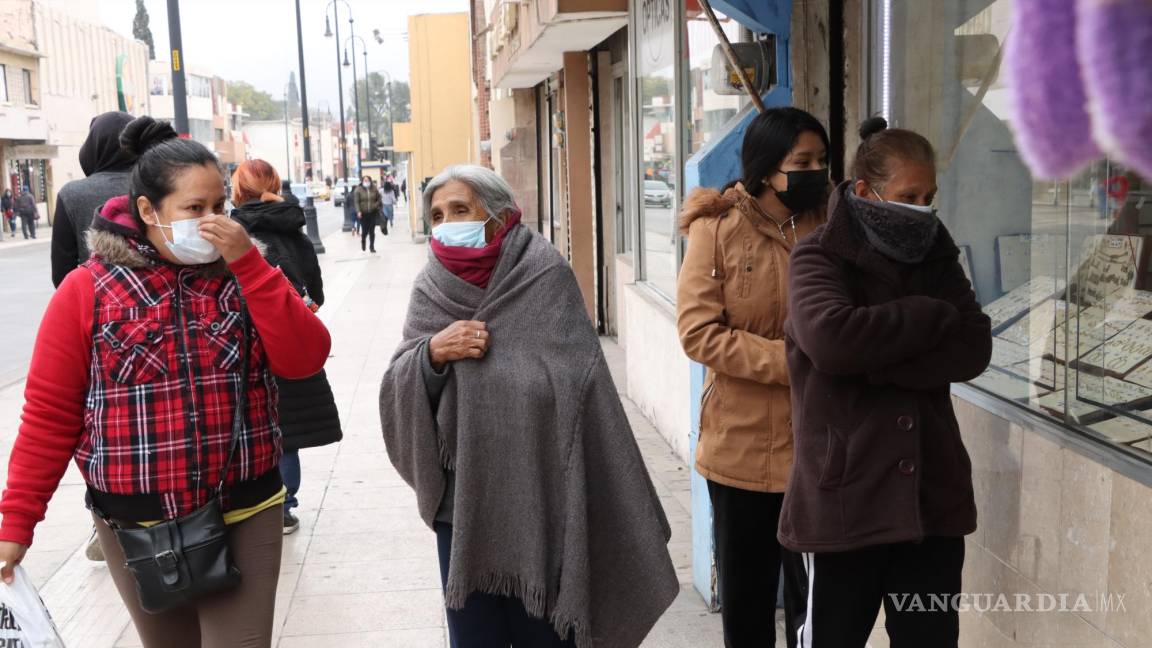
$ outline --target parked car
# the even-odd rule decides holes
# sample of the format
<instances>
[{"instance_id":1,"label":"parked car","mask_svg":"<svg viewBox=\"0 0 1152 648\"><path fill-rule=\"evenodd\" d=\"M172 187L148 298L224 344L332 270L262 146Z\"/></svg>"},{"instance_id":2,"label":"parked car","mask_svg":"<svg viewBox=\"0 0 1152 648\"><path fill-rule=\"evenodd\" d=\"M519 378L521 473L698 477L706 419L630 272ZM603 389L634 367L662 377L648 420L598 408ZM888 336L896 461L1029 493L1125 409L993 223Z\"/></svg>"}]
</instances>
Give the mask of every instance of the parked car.
<instances>
[{"instance_id":1,"label":"parked car","mask_svg":"<svg viewBox=\"0 0 1152 648\"><path fill-rule=\"evenodd\" d=\"M671 189L665 182L658 180L645 180L644 189L644 199L646 205L662 206L669 209L672 206L673 196Z\"/></svg>"},{"instance_id":2,"label":"parked car","mask_svg":"<svg viewBox=\"0 0 1152 648\"><path fill-rule=\"evenodd\" d=\"M342 206L344 202L344 195L346 190L350 193L355 187L358 182L353 179L346 178L337 180L332 189L332 193L335 206Z\"/></svg>"},{"instance_id":3,"label":"parked car","mask_svg":"<svg viewBox=\"0 0 1152 648\"><path fill-rule=\"evenodd\" d=\"M302 204L304 203L308 194L308 188L306 184L302 182L295 182L290 184L290 189L292 193L300 202Z\"/></svg>"},{"instance_id":4,"label":"parked car","mask_svg":"<svg viewBox=\"0 0 1152 648\"><path fill-rule=\"evenodd\" d=\"M324 182L313 182L310 186L315 200L319 200L326 201L331 199L332 193L329 187Z\"/></svg>"}]
</instances>

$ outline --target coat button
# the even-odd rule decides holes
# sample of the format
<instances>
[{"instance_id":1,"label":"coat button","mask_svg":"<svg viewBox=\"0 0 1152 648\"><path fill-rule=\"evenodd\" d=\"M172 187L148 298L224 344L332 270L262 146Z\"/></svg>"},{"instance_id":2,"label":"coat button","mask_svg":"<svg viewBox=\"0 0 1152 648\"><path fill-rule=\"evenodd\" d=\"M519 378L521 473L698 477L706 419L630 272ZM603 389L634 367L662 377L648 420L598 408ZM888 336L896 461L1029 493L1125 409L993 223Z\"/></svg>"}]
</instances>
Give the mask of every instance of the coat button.
<instances>
[{"instance_id":1,"label":"coat button","mask_svg":"<svg viewBox=\"0 0 1152 648\"><path fill-rule=\"evenodd\" d=\"M914 427L915 423L914 419L910 416L906 415L901 415L897 420L897 424L900 429L904 431L911 431Z\"/></svg>"},{"instance_id":2,"label":"coat button","mask_svg":"<svg viewBox=\"0 0 1152 648\"><path fill-rule=\"evenodd\" d=\"M908 476L915 474L915 463L911 460L905 459L900 461L898 466L901 473Z\"/></svg>"}]
</instances>

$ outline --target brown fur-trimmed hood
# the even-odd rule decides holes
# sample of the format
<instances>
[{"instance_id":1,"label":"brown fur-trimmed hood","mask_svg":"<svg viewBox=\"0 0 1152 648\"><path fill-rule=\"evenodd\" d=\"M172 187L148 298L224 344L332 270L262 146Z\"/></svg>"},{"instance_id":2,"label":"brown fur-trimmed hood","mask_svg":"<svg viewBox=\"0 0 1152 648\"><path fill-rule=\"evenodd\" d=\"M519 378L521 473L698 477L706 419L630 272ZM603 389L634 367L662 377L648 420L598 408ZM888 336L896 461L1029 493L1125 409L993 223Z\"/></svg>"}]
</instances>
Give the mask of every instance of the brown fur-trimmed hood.
<instances>
[{"instance_id":1,"label":"brown fur-trimmed hood","mask_svg":"<svg viewBox=\"0 0 1152 648\"><path fill-rule=\"evenodd\" d=\"M707 217L720 217L724 215L739 202L740 196L735 187L729 189L723 193L715 189L700 187L692 191L685 199L680 216L680 229L682 234L687 235L692 223L700 218Z\"/></svg>"}]
</instances>

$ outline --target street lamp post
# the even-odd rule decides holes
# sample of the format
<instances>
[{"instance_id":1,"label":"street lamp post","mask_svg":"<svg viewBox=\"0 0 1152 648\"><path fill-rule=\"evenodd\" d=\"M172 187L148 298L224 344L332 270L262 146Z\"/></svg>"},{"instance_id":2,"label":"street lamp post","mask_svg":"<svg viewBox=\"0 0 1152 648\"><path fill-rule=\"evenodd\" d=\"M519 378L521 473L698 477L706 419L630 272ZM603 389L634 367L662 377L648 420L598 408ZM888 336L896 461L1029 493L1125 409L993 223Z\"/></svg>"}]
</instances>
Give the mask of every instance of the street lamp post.
<instances>
[{"instance_id":1,"label":"street lamp post","mask_svg":"<svg viewBox=\"0 0 1152 648\"><path fill-rule=\"evenodd\" d=\"M286 84L284 92L284 115L285 137L286 166L287 178L291 184L292 181L292 163L290 151L291 140L289 126L289 85Z\"/></svg>"},{"instance_id":2,"label":"street lamp post","mask_svg":"<svg viewBox=\"0 0 1152 648\"><path fill-rule=\"evenodd\" d=\"M367 117L368 141L368 156L370 160L376 161L372 144L373 139L372 114L370 102L371 100L370 75L367 59L367 47L361 38L362 53L364 59L365 81L365 110Z\"/></svg>"},{"instance_id":3,"label":"street lamp post","mask_svg":"<svg viewBox=\"0 0 1152 648\"><path fill-rule=\"evenodd\" d=\"M182 36L179 9L179 0L167 0L167 11L169 27L169 39L172 51L170 65L171 74L174 117L173 124L180 137L190 137L189 119L187 109L187 98L185 74L185 63L183 59Z\"/></svg>"},{"instance_id":4,"label":"street lamp post","mask_svg":"<svg viewBox=\"0 0 1152 648\"><path fill-rule=\"evenodd\" d=\"M352 23L351 8L345 0L331 0L328 5L333 11L333 15L336 24L335 33L336 59L338 76L340 123L340 142L342 174L341 179L348 177L347 153L344 103L343 98L342 70L341 61L341 41L339 33L339 27L338 2L344 4L348 11L350 24ZM348 232L353 230L354 220L354 212L350 212L348 201L348 190L347 183L343 183L342 189L344 193L344 223L342 227L342 231ZM333 32L329 23L326 9L326 37L333 37Z\"/></svg>"},{"instance_id":5,"label":"street lamp post","mask_svg":"<svg viewBox=\"0 0 1152 648\"><path fill-rule=\"evenodd\" d=\"M345 40L346 53L344 65L348 65L347 49L351 42L353 71L354 97L356 104L358 159L362 162L359 120L361 111L358 100L358 92L356 84L355 55L355 43L359 41L364 59L365 81L365 112L369 136L368 141L368 158L373 159L371 146L372 134L372 120L370 98L370 87L366 44L363 38L354 35Z\"/></svg>"},{"instance_id":6,"label":"street lamp post","mask_svg":"<svg viewBox=\"0 0 1152 648\"><path fill-rule=\"evenodd\" d=\"M319 145L317 149L317 166L320 170L320 180L323 182L326 176L326 172L323 160L324 142L324 133L328 131L330 122L330 105L327 100L323 100L318 103L318 110L327 105L329 110L320 113L324 115L324 120L319 139Z\"/></svg>"},{"instance_id":7,"label":"street lamp post","mask_svg":"<svg viewBox=\"0 0 1152 648\"><path fill-rule=\"evenodd\" d=\"M354 96L356 140L357 154L356 158L357 162L358 175L362 176L363 174L361 167L363 162L362 148L361 141L360 114L358 92L358 88L356 84L357 73L356 60L354 49L356 36L353 33L344 43L345 47L344 60L343 65L352 67L353 90ZM351 59L349 63L349 43L351 43L352 54Z\"/></svg>"},{"instance_id":8,"label":"street lamp post","mask_svg":"<svg viewBox=\"0 0 1152 648\"><path fill-rule=\"evenodd\" d=\"M386 77L385 94L385 100L388 113L388 124L387 129L389 146L393 145L393 137L394 119L392 101L393 103L392 90L392 85L393 81L391 76L385 69L380 72ZM391 157L387 160L393 161Z\"/></svg>"},{"instance_id":9,"label":"street lamp post","mask_svg":"<svg viewBox=\"0 0 1152 648\"><path fill-rule=\"evenodd\" d=\"M299 73L300 77L301 109L304 155L304 179L306 183L312 179L311 140L303 45L300 0L295 0L297 28ZM311 189L306 184L306 196L303 208L306 220L306 231L316 253L323 254L325 249L319 235L317 216Z\"/></svg>"}]
</instances>

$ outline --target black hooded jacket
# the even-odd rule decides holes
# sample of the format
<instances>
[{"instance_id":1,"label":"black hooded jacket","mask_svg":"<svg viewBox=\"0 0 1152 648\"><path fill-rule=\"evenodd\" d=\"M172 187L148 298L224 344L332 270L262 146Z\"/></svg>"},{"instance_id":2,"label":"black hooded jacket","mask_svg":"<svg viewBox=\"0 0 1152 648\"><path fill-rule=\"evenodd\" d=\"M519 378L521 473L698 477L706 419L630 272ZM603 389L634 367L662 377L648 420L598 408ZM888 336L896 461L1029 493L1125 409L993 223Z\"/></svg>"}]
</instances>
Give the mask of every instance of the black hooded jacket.
<instances>
[{"instance_id":1,"label":"black hooded jacket","mask_svg":"<svg viewBox=\"0 0 1152 648\"><path fill-rule=\"evenodd\" d=\"M110 198L128 193L129 175L135 158L119 146L119 135L134 116L122 112L107 112L92 119L88 136L79 151L79 162L86 177L66 183L58 192L54 217L51 250L52 278L54 286L58 286L69 273L89 257L86 235L94 213Z\"/></svg>"},{"instance_id":2,"label":"black hooded jacket","mask_svg":"<svg viewBox=\"0 0 1152 648\"><path fill-rule=\"evenodd\" d=\"M306 221L303 210L293 196L293 200L262 202L257 200L241 204L232 213L232 217L243 226L261 247L268 264L279 267L301 295L307 294L318 306L324 303L323 284L318 260L311 241L302 231ZM339 414L326 374L322 371L314 377L300 380L277 379L279 391L279 420L285 452L303 448L320 446L340 441L342 436Z\"/></svg>"},{"instance_id":3,"label":"black hooded jacket","mask_svg":"<svg viewBox=\"0 0 1152 648\"><path fill-rule=\"evenodd\" d=\"M264 202L256 200L239 205L232 213L233 219L242 224L251 236L265 246L264 255L270 265L279 267L302 296L307 293L317 305L324 305L323 283L317 257L312 243L302 230L305 224L305 216L299 204L288 200Z\"/></svg>"}]
</instances>

